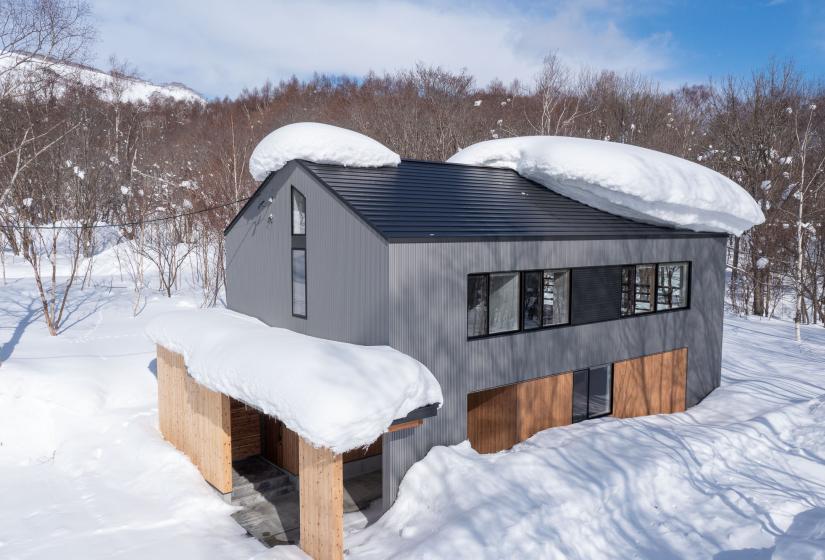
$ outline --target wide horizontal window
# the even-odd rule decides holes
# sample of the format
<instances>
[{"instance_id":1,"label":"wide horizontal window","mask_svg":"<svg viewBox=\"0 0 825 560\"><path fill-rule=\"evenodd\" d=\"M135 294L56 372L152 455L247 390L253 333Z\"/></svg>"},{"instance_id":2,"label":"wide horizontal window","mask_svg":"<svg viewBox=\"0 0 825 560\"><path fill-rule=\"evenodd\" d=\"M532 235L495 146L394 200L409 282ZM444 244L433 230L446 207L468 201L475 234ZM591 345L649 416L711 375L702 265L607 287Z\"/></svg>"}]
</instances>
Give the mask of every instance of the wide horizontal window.
<instances>
[{"instance_id":1,"label":"wide horizontal window","mask_svg":"<svg viewBox=\"0 0 825 560\"><path fill-rule=\"evenodd\" d=\"M688 304L689 276L689 262L677 262L675 263L647 264L625 266L622 270L622 315L627 316L674 309L686 308Z\"/></svg>"}]
</instances>

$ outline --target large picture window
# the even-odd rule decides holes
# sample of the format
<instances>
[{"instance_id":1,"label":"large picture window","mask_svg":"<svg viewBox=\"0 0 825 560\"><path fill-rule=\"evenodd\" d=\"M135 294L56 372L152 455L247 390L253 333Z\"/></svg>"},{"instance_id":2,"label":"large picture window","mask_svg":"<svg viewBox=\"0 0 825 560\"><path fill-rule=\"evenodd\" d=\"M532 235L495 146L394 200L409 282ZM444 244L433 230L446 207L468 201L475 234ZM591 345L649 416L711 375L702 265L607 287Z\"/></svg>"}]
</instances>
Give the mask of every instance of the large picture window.
<instances>
[{"instance_id":1,"label":"large picture window","mask_svg":"<svg viewBox=\"0 0 825 560\"><path fill-rule=\"evenodd\" d=\"M307 315L306 280L306 249L292 249L292 313L296 316L305 318Z\"/></svg>"},{"instance_id":2,"label":"large picture window","mask_svg":"<svg viewBox=\"0 0 825 560\"><path fill-rule=\"evenodd\" d=\"M489 334L509 332L518 330L519 326L518 310L519 306L519 273L515 272L493 273L489 275Z\"/></svg>"},{"instance_id":3,"label":"large picture window","mask_svg":"<svg viewBox=\"0 0 825 560\"><path fill-rule=\"evenodd\" d=\"M612 364L608 364L575 371L573 375L573 423L608 415L612 412Z\"/></svg>"}]
</instances>

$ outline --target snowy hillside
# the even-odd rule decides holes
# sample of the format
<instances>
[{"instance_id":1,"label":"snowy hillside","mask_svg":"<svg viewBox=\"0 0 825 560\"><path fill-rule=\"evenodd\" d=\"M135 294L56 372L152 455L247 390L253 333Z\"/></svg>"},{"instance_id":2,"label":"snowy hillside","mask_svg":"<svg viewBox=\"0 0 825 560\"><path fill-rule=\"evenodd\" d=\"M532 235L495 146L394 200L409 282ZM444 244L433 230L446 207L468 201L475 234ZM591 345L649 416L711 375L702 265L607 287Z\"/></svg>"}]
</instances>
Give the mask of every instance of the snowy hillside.
<instances>
[{"instance_id":1,"label":"snowy hillside","mask_svg":"<svg viewBox=\"0 0 825 560\"><path fill-rule=\"evenodd\" d=\"M2 79L22 80L27 72L40 71L52 72L64 80L75 81L98 88L102 97L111 100L114 96L128 102L149 101L155 96L181 101L203 103L207 102L200 94L182 84L175 83L159 85L137 78L114 77L108 73L88 66L76 64L57 64L41 57L36 57L18 64L21 56L13 53L1 53L0 58L0 76L5 70L17 65Z\"/></svg>"},{"instance_id":2,"label":"snowy hillside","mask_svg":"<svg viewBox=\"0 0 825 560\"><path fill-rule=\"evenodd\" d=\"M791 323L726 317L722 387L686 414L623 420L607 418L542 432L508 452L481 456L465 445L435 448L404 479L397 504L374 526L346 535L350 558L823 558L825 537L825 328L803 327L803 344L794 343ZM143 333L146 323L161 312L194 306L201 296L184 288L171 300L158 295L133 319L130 283L119 276L116 260L109 251L98 258L93 287L76 291L62 335L50 338L38 313L38 300L27 264L6 255L8 283L0 286L0 368L0 557L5 558L275 558L300 556L294 547L265 550L230 518L232 510L209 487L188 460L162 439L158 431L154 349Z\"/></svg>"}]
</instances>

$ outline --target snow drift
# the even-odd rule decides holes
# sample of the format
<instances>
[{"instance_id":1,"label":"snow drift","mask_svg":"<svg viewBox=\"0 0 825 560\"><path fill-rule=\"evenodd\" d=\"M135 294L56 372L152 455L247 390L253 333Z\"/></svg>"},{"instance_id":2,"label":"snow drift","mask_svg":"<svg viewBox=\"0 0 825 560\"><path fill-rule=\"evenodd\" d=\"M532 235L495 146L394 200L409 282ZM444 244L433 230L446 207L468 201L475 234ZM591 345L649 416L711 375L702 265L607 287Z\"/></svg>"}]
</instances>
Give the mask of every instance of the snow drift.
<instances>
[{"instance_id":1,"label":"snow drift","mask_svg":"<svg viewBox=\"0 0 825 560\"><path fill-rule=\"evenodd\" d=\"M263 181L269 173L279 170L288 162L295 159L302 159L322 164L333 164L354 167L372 167L397 166L400 162L400 156L372 138L347 129L320 123L303 122L287 125L277 129L264 137L254 150L250 158L249 171L256 180Z\"/></svg>"},{"instance_id":2,"label":"snow drift","mask_svg":"<svg viewBox=\"0 0 825 560\"><path fill-rule=\"evenodd\" d=\"M534 136L491 140L471 145L452 156L447 162L513 169L521 175L559 193L596 208L643 222L680 227L698 231L726 232L738 235L765 219L760 207L752 197L735 182L708 168L681 158L636 146L589 139L549 136Z\"/></svg>"},{"instance_id":3,"label":"snow drift","mask_svg":"<svg viewBox=\"0 0 825 560\"><path fill-rule=\"evenodd\" d=\"M329 448L338 453L369 445L388 429L393 420L403 417L416 408L443 401L440 386L430 371L416 360L387 346L362 346L316 338L280 328L269 327L256 319L226 310L211 309L175 311L158 316L147 325L146 333L153 342L183 355L190 375L204 386L242 401L284 422L286 426L317 446Z\"/></svg>"}]
</instances>

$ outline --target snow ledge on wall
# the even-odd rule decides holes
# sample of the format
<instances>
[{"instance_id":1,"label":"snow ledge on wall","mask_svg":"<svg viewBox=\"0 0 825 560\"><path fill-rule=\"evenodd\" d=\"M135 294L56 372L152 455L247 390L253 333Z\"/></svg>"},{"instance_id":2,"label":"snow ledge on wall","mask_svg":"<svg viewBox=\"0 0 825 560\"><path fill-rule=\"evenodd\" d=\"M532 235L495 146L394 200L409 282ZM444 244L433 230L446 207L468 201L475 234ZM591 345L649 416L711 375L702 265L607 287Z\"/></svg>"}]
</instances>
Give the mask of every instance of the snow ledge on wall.
<instances>
[{"instance_id":1,"label":"snow ledge on wall","mask_svg":"<svg viewBox=\"0 0 825 560\"><path fill-rule=\"evenodd\" d=\"M391 423L418 408L443 402L441 388L433 375L423 364L389 346L364 346L321 339L281 328L270 327L251 317L223 309L178 310L158 316L147 325L146 334L156 344L183 355L189 374L203 386L230 396L282 421L289 428L318 447L326 447L337 453L367 446L387 431Z\"/></svg>"},{"instance_id":2,"label":"snow ledge on wall","mask_svg":"<svg viewBox=\"0 0 825 560\"><path fill-rule=\"evenodd\" d=\"M301 122L280 127L263 138L255 148L250 158L249 171L256 180L263 181L269 173L280 169L293 159L302 159L322 164L332 164L353 167L374 167L397 166L401 161L399 155L377 141L357 132L327 124L307 122Z\"/></svg>"},{"instance_id":3,"label":"snow ledge on wall","mask_svg":"<svg viewBox=\"0 0 825 560\"><path fill-rule=\"evenodd\" d=\"M738 184L713 170L682 158L636 146L598 140L552 136L532 136L493 140L477 143L459 151L447 161L453 163L513 169L521 175L565 196L607 212L644 222L709 232L726 232L736 235L766 220L757 202Z\"/></svg>"}]
</instances>

